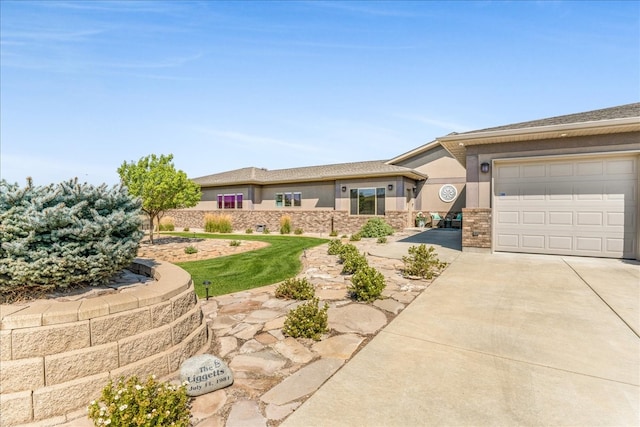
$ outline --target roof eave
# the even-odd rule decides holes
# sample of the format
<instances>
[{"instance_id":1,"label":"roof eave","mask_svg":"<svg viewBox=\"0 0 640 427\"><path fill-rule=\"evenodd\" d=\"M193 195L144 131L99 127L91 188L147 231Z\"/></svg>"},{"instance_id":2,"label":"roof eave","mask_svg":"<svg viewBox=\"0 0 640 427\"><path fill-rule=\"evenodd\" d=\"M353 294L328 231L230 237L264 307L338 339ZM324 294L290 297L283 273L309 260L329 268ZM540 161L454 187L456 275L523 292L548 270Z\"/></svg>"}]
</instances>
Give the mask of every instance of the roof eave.
<instances>
[{"instance_id":1,"label":"roof eave","mask_svg":"<svg viewBox=\"0 0 640 427\"><path fill-rule=\"evenodd\" d=\"M481 132L475 132L452 135L436 138L446 150L454 156L462 165L466 168L466 146L537 140L583 136L597 135L640 131L640 117L624 118L596 121L566 124L533 127Z\"/></svg>"}]
</instances>

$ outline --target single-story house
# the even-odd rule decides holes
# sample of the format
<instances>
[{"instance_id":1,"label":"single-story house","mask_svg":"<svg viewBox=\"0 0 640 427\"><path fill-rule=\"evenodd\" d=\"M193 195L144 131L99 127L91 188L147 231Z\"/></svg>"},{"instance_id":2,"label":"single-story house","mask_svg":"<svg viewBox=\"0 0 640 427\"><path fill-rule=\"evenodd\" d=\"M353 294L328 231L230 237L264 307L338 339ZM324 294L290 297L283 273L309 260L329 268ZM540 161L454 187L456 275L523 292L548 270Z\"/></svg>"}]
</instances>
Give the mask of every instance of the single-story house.
<instances>
[{"instance_id":1,"label":"single-story house","mask_svg":"<svg viewBox=\"0 0 640 427\"><path fill-rule=\"evenodd\" d=\"M282 215L292 218L292 226L308 232L355 233L370 217L382 217L396 229L414 226L418 211L427 216L437 213L443 218L462 212L462 245L464 251L499 251L578 255L638 259L640 255L640 229L638 225L640 180L640 103L444 136L392 159L275 170L251 167L195 178L202 190L202 200L196 207L170 212L179 227L202 228L205 213L229 214L235 229L242 230L260 225L277 232Z\"/></svg>"}]
</instances>

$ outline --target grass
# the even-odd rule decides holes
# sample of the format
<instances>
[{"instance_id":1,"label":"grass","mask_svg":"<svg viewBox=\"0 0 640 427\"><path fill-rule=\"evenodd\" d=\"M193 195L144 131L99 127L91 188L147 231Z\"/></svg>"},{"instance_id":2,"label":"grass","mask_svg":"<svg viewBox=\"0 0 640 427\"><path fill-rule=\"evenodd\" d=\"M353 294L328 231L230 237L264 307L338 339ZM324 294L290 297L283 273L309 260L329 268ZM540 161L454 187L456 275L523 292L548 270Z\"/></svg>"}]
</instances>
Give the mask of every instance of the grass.
<instances>
[{"instance_id":1,"label":"grass","mask_svg":"<svg viewBox=\"0 0 640 427\"><path fill-rule=\"evenodd\" d=\"M298 274L301 268L300 257L304 249L313 247L328 242L328 240L319 238L291 236L259 235L246 235L177 233L166 233L173 235L192 238L231 239L268 242L269 246L256 250L233 255L197 261L177 263L176 264L191 274L197 295L201 297L205 297L204 281L211 281L209 295L213 296L226 294L268 285L280 282Z\"/></svg>"}]
</instances>

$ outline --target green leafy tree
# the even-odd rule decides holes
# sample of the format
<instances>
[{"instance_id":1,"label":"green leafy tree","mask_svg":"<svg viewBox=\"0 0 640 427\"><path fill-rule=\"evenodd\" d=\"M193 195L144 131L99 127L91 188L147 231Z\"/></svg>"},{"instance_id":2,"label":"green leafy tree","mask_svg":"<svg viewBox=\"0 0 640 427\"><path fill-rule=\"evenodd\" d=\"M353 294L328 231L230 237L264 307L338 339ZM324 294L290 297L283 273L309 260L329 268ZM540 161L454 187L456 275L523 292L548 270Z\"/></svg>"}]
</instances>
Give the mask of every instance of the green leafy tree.
<instances>
[{"instance_id":1,"label":"green leafy tree","mask_svg":"<svg viewBox=\"0 0 640 427\"><path fill-rule=\"evenodd\" d=\"M200 187L195 183L187 178L187 174L180 170L176 170L172 162L173 154L157 156L153 154L142 158L136 163L130 163L124 162L117 170L123 184L127 187L130 194L142 198L142 211L148 215L150 226L150 239L153 244L154 224L167 210L194 207L201 199Z\"/></svg>"}]
</instances>

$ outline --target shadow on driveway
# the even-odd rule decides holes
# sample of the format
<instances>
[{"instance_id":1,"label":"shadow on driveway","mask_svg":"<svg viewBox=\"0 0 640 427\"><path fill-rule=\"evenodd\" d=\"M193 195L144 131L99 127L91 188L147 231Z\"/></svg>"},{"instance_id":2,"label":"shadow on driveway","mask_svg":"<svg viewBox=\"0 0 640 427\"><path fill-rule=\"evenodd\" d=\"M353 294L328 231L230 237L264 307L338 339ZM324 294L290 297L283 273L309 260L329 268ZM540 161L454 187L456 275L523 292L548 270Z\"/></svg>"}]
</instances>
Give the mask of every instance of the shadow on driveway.
<instances>
[{"instance_id":1,"label":"shadow on driveway","mask_svg":"<svg viewBox=\"0 0 640 427\"><path fill-rule=\"evenodd\" d=\"M432 228L398 241L398 242L404 243L434 245L449 249L461 251L461 230L453 228Z\"/></svg>"}]
</instances>

